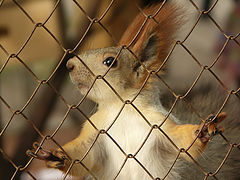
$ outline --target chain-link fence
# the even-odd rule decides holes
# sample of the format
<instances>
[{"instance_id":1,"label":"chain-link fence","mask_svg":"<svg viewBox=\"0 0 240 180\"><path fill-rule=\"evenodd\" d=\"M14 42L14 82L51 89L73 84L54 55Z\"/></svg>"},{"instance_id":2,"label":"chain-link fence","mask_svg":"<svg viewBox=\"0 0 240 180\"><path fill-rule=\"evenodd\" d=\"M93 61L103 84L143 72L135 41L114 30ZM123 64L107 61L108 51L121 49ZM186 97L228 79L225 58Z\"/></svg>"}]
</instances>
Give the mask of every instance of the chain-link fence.
<instances>
[{"instance_id":1,"label":"chain-link fence","mask_svg":"<svg viewBox=\"0 0 240 180\"><path fill-rule=\"evenodd\" d=\"M69 58L75 57L85 64L78 56L79 50L84 50L91 46L86 43L93 41L99 43L98 47L105 46L118 45L117 41L127 26L137 13L142 13L145 19L129 43L121 46L117 56L121 54L122 49L129 51L137 60L138 56L133 53L131 46L149 20L156 21L155 17L168 1L161 1L156 12L152 14L144 14L143 7L152 1L137 1L133 2L125 1L116 1L104 2L93 0L83 3L77 0L67 1L43 1L51 4L47 7L38 6L39 12L48 11L45 15L39 19L38 14L34 14L33 6L28 6L28 3L36 3L36 1L1 0L0 5L0 13L13 9L19 12L12 17L15 22L20 15L27 23L29 28L23 37L19 35L12 38L19 44L13 48L7 43L10 39L3 40L0 45L1 61L1 89L5 86L8 81L13 81L10 74L15 74L19 79L22 89L10 88L4 90L0 97L1 107L1 123L0 144L1 160L0 169L3 179L20 179L23 172L31 179L39 179L32 171L32 164L40 162L26 155L27 149L31 149L34 141L39 141L40 147L50 144L63 150L62 145L56 137L61 137L66 121L72 119L85 119L99 133L82 159L72 159L66 175L61 178L65 179L73 167L77 164L81 164L93 177L98 178L84 164L84 159L100 136L107 135L125 157L124 162L118 166L121 167L115 177L117 179L128 159L134 159L144 173L148 174L149 179L167 179L169 174L176 166L181 154L185 153L191 158L192 164L197 168L204 180L210 178L221 179L218 174L225 165L233 151L239 150L239 138L233 141L223 133L219 137L224 141L226 149L223 154L223 158L218 162L213 170L207 169L188 153L188 149L178 148L161 127L163 123L159 125L153 125L133 103L139 95L151 76L157 76L158 80L171 96L172 102L168 102L168 112L165 116L164 123L180 101L186 103L191 112L204 122L205 117L201 116L198 109L193 106L188 98L199 82L204 73L208 72L222 90L221 99L224 99L215 111L218 116L233 97L239 101L239 84L235 85L235 90L230 88L222 78L216 73L214 69L226 52L231 50L233 44L235 49L240 50L239 36L240 32L229 34L215 19L212 14L217 5L222 2L217 0L212 2L208 9L204 10L191 0L185 2L194 12L195 20L182 40L175 40L170 49L162 65L155 71L149 71L135 98L129 100L122 97L105 78L110 69L110 67L104 75L94 74L95 79L89 91L77 102L73 103L68 98L72 93L68 91L68 96L62 90L68 81L64 80L67 73L65 65ZM83 109L89 109L82 106L86 100L95 82L102 79L116 96L116 99L122 101L122 107L109 129L98 129ZM150 129L145 139L140 140L142 144L135 154L128 154L108 132L112 125L118 121L118 117L126 105L132 106L148 124ZM177 149L178 153L175 159L162 177L154 177L141 161L136 158L136 154L141 150L154 129L159 130L173 145ZM179 46L197 67L192 75L193 79L184 89L184 93L180 93L158 73L171 58ZM224 39L221 48L217 48L217 52L214 58L210 57L210 66L201 60L187 43L199 26L200 22L206 20L210 22L221 38ZM52 55L51 59L58 59L54 68L46 73L37 72L31 61L36 53L41 54L40 58L45 58L44 53ZM56 106L57 102L64 106L58 116L58 125L54 124L53 132L46 126ZM75 16L68 16L71 8L75 8L75 12L81 14L80 21L73 25L69 25L69 20ZM27 91L27 98L21 100L20 105L15 105L11 99L14 95L24 96L17 91ZM50 39L51 43L39 46L30 42L40 42L41 38ZM7 138L14 128L20 129L17 138ZM23 32L26 24L19 22L13 28ZM2 27L0 31L2 37L10 33L12 29ZM9 17L10 13L1 16L11 24L14 24ZM24 123L24 127L15 127L19 122ZM104 34L103 38L96 35L100 32ZM47 62L42 69L49 68ZM240 108L232 105L232 110ZM44 164L40 164L34 168L37 169ZM28 86L35 87L27 90ZM239 116L239 109L235 112ZM18 38L23 40L18 43ZM7 115L2 114L7 110ZM72 113L77 111L77 116ZM181 68L185 68L183 62ZM56 63L51 60L51 64ZM83 123L78 121L74 123Z\"/></svg>"}]
</instances>

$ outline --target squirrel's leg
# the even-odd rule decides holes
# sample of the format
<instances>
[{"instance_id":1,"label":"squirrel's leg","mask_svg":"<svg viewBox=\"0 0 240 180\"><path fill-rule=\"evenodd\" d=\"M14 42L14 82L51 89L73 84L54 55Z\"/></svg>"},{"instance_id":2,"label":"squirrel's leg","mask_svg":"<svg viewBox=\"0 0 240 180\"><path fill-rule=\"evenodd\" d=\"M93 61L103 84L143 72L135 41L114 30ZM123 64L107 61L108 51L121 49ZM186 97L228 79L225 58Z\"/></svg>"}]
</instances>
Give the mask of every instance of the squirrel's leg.
<instances>
[{"instance_id":1,"label":"squirrel's leg","mask_svg":"<svg viewBox=\"0 0 240 180\"><path fill-rule=\"evenodd\" d=\"M216 116L211 115L207 118L205 122L200 124L201 125L186 124L182 125L178 125L174 123L170 125L171 127L166 128L166 132L176 145L180 148L184 148L193 158L197 158L204 150L206 147L207 143L210 139L210 138L219 133L224 131L224 127L218 127L218 125L221 121L225 119L227 113L223 112L222 111L215 119L214 117ZM182 156L189 160L188 156Z\"/></svg>"},{"instance_id":2,"label":"squirrel's leg","mask_svg":"<svg viewBox=\"0 0 240 180\"><path fill-rule=\"evenodd\" d=\"M97 167L97 163L101 161L98 156L102 149L99 149L100 147L97 142L93 145L95 139L97 135L97 131L91 127L84 127L78 137L70 142L66 144L61 148L64 150L63 152L60 148L56 150L47 150L39 147L38 143L33 143L33 150L28 150L26 155L33 157L37 159L44 160L46 163L47 167L59 169L65 173L69 170L69 174L80 177L86 177L89 173L88 171L92 169ZM40 150L36 153L35 153L38 148ZM87 131L84 129L88 129Z\"/></svg>"}]
</instances>

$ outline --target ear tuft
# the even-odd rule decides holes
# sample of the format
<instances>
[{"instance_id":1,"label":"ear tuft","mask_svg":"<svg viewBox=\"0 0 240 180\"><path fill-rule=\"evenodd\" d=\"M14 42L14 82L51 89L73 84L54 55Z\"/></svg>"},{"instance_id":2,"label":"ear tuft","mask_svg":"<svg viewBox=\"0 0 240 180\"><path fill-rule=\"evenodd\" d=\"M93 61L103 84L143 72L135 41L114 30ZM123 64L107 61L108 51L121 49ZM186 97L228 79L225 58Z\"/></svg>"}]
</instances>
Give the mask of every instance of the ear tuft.
<instances>
[{"instance_id":1,"label":"ear tuft","mask_svg":"<svg viewBox=\"0 0 240 180\"><path fill-rule=\"evenodd\" d=\"M179 27L182 18L184 13L181 13L184 11L175 5L175 4L167 2L163 4L156 4L149 7L143 10L135 19L125 32L122 37L119 44L122 45L129 45L136 35L141 28L141 31L130 47L139 59L142 63L143 62L148 69L155 70L159 68L168 54L168 53L173 42L175 32L176 32ZM158 11L161 6L162 7L158 13ZM149 18L151 14L153 18ZM147 18L147 22L144 24L144 23ZM155 13L157 13L155 17ZM145 26L141 27L143 25Z\"/></svg>"}]
</instances>

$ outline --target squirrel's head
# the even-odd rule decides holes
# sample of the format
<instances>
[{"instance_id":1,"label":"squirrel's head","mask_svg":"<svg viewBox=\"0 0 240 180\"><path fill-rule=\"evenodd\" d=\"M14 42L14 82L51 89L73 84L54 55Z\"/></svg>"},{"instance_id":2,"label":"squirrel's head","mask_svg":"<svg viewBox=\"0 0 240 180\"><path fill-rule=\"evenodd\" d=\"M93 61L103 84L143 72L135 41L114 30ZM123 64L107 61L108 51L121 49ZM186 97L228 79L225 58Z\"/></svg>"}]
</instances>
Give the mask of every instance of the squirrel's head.
<instances>
[{"instance_id":1,"label":"squirrel's head","mask_svg":"<svg viewBox=\"0 0 240 180\"><path fill-rule=\"evenodd\" d=\"M70 70L70 75L73 83L77 85L81 93L86 94L87 92L90 98L97 102L104 101L111 99L116 99L117 93L125 100L131 100L139 91L142 88L140 95L151 94L156 94L157 86L158 82L156 74L152 73L159 70L158 75L163 74L165 66L162 65L166 57L173 42L173 36L179 23L177 22L178 10L174 5L165 4L158 13L159 5L151 6L138 15L125 32L121 39L118 47L113 47L91 50L69 60L66 67Z\"/></svg>"}]
</instances>

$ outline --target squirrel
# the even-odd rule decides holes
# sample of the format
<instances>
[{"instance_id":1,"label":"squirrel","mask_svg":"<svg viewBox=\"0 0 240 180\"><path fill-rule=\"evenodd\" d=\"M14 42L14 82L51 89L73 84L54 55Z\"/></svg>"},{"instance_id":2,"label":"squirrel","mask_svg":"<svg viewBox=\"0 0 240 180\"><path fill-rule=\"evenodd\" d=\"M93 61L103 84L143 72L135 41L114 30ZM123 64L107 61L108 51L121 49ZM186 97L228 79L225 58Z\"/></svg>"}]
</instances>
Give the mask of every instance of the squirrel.
<instances>
[{"instance_id":1,"label":"squirrel","mask_svg":"<svg viewBox=\"0 0 240 180\"><path fill-rule=\"evenodd\" d=\"M167 57L176 32L180 25L181 9L173 3L151 5L140 12L124 33L117 47L112 47L90 50L68 60L67 65L72 82L76 85L80 92L94 101L98 104L98 111L85 122L79 136L59 149L50 151L42 148L37 142L33 144L34 149L26 151L29 156L45 161L48 167L55 168L76 177L83 178L90 178L104 180L118 179L131 180L160 179L165 178L170 180L183 179L202 179L208 175L191 170L187 171L187 167L202 156L207 150L210 139L217 134L225 134L224 130L229 130L224 126L219 126L219 123L227 121L229 117L226 112L221 111L215 115L211 114L209 104L203 102L205 111L209 111L205 119L194 125L182 111L180 118L168 112L160 100L161 98L159 76L164 75L167 69L164 61ZM240 178L240 174L235 169L235 174L231 176L227 174L230 180ZM213 154L220 150L214 149ZM235 159L239 166L240 161Z\"/></svg>"}]
</instances>

